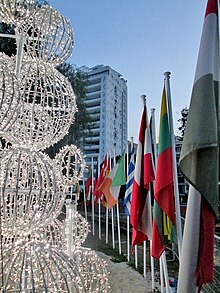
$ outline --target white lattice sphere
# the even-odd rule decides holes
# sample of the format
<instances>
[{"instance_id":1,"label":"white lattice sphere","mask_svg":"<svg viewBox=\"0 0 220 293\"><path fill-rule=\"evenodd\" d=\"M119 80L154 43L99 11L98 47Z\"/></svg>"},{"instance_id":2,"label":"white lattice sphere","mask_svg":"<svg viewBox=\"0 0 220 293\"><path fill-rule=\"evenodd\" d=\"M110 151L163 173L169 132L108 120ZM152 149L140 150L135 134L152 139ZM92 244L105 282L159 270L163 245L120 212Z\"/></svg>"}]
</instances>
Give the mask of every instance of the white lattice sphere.
<instances>
[{"instance_id":1,"label":"white lattice sphere","mask_svg":"<svg viewBox=\"0 0 220 293\"><path fill-rule=\"evenodd\" d=\"M72 254L72 258L77 265L82 274L86 276L84 280L84 285L86 289L86 292L91 293L95 292L100 293L104 293L108 292L109 287L108 282L108 274L106 266L106 262L101 259L97 256L96 252L89 249L90 248L79 247L75 247Z\"/></svg>"},{"instance_id":2,"label":"white lattice sphere","mask_svg":"<svg viewBox=\"0 0 220 293\"><path fill-rule=\"evenodd\" d=\"M0 18L2 22L4 22L8 24L12 24L17 25L25 20L33 13L36 8L36 1L34 0L0 0Z\"/></svg>"},{"instance_id":3,"label":"white lattice sphere","mask_svg":"<svg viewBox=\"0 0 220 293\"><path fill-rule=\"evenodd\" d=\"M66 254L49 245L45 242L31 241L24 241L17 241L8 249L4 250L3 272L3 285L2 282L2 274L1 276L2 267L0 271L0 278L1 288L3 288L3 292L37 292L60 293L64 292L81 293L81 292L86 293L84 277L74 260L70 259ZM2 265L2 261L0 265Z\"/></svg>"},{"instance_id":4,"label":"white lattice sphere","mask_svg":"<svg viewBox=\"0 0 220 293\"><path fill-rule=\"evenodd\" d=\"M80 149L78 149L75 145L71 144L73 145L68 145L62 148L56 156L55 159L55 163L59 171L59 175L62 179L63 185L71 187L82 179L84 170L86 165L85 162L83 155Z\"/></svg>"},{"instance_id":5,"label":"white lattice sphere","mask_svg":"<svg viewBox=\"0 0 220 293\"><path fill-rule=\"evenodd\" d=\"M20 147L35 150L44 149L52 145L64 137L73 121L76 110L76 99L71 85L66 78L49 64L35 60L24 59L22 65L19 79L20 91L21 96L24 100L22 109L15 122L14 127L9 130L5 135L6 140L10 141L15 147Z\"/></svg>"},{"instance_id":6,"label":"white lattice sphere","mask_svg":"<svg viewBox=\"0 0 220 293\"><path fill-rule=\"evenodd\" d=\"M12 71L11 73L11 67L13 63L9 57L2 53L0 53L0 134L2 137L2 134L6 131L11 128L18 115L21 104L20 94L18 84L16 77Z\"/></svg>"},{"instance_id":7,"label":"white lattice sphere","mask_svg":"<svg viewBox=\"0 0 220 293\"><path fill-rule=\"evenodd\" d=\"M2 213L2 227L4 235L8 233L15 234L25 234L29 233L40 226L45 226L56 217L60 214L65 198L60 181L53 167L53 164L48 156L40 152L32 152L16 149L10 149L8 150L4 150L0 161L0 193Z\"/></svg>"},{"instance_id":8,"label":"white lattice sphere","mask_svg":"<svg viewBox=\"0 0 220 293\"><path fill-rule=\"evenodd\" d=\"M30 16L28 20L20 25L16 30L17 34L21 35L25 37L25 43L24 47L27 54L33 58L38 58L46 62L50 62L56 65L60 64L67 60L71 54L73 49L73 32L69 21L57 11L51 7L47 6L43 6Z\"/></svg>"}]
</instances>

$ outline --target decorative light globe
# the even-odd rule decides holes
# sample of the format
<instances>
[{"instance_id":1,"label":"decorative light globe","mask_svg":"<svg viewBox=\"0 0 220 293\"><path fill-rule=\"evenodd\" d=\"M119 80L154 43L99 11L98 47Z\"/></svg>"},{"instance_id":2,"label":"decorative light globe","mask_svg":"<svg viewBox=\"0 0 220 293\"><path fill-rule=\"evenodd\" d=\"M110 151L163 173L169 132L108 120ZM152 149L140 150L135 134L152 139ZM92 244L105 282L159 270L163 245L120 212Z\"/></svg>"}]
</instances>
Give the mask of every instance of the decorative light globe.
<instances>
[{"instance_id":1,"label":"decorative light globe","mask_svg":"<svg viewBox=\"0 0 220 293\"><path fill-rule=\"evenodd\" d=\"M9 129L11 128L16 119L22 104L21 103L20 94L18 84L16 77L9 67L13 67L13 63L9 57L2 53L0 53L0 136Z\"/></svg>"},{"instance_id":2,"label":"decorative light globe","mask_svg":"<svg viewBox=\"0 0 220 293\"><path fill-rule=\"evenodd\" d=\"M43 6L30 16L28 20L24 22L19 25L16 30L17 34L25 37L24 43L24 47L27 54L33 58L38 58L46 62L50 62L56 65L60 64L67 60L71 54L73 49L73 32L71 27L69 21L57 11L51 7L47 6Z\"/></svg>"},{"instance_id":3,"label":"decorative light globe","mask_svg":"<svg viewBox=\"0 0 220 293\"><path fill-rule=\"evenodd\" d=\"M52 222L38 230L37 233L43 235L44 238L46 238L48 243L53 246L65 251L67 250L67 245L66 241L68 233L69 233L67 225L68 221L66 225L66 220L61 221L55 218ZM82 245L87 237L89 232L89 225L85 218L81 216L78 212L75 212L72 219L73 223L72 227L72 232L71 234L73 238L71 242L73 246L73 247Z\"/></svg>"},{"instance_id":4,"label":"decorative light globe","mask_svg":"<svg viewBox=\"0 0 220 293\"><path fill-rule=\"evenodd\" d=\"M75 247L72 253L72 258L81 272L81 274L85 275L86 277L84 280L84 287L86 288L86 292L91 293L95 292L98 293L104 293L108 292L109 287L108 282L108 273L106 267L106 262L102 260L97 256L96 252L89 249L90 248L79 247Z\"/></svg>"},{"instance_id":5,"label":"decorative light globe","mask_svg":"<svg viewBox=\"0 0 220 293\"><path fill-rule=\"evenodd\" d=\"M3 152L0 161L0 193L2 213L2 230L4 235L11 233L12 234L25 234L30 233L35 229L46 225L60 214L65 198L59 178L54 170L52 161L48 156L40 152L32 152L25 150L15 149L3 150Z\"/></svg>"},{"instance_id":6,"label":"decorative light globe","mask_svg":"<svg viewBox=\"0 0 220 293\"><path fill-rule=\"evenodd\" d=\"M36 2L36 0L0 0L0 17L2 22L9 24L17 25L27 19L34 11L37 7Z\"/></svg>"},{"instance_id":7,"label":"decorative light globe","mask_svg":"<svg viewBox=\"0 0 220 293\"><path fill-rule=\"evenodd\" d=\"M10 141L15 148L20 147L32 150L37 150L44 149L52 145L64 137L73 121L76 110L76 99L71 85L64 76L60 73L51 65L37 60L31 60L24 58L22 65L19 79L20 91L21 96L24 101L23 106L13 126L5 135L6 140Z\"/></svg>"},{"instance_id":8,"label":"decorative light globe","mask_svg":"<svg viewBox=\"0 0 220 293\"><path fill-rule=\"evenodd\" d=\"M68 145L62 148L56 156L54 161L58 169L60 178L61 178L63 185L67 187L71 187L75 184L79 182L83 177L83 173L85 168L85 161L82 153L80 149L78 149L75 145L71 144L73 145Z\"/></svg>"},{"instance_id":9,"label":"decorative light globe","mask_svg":"<svg viewBox=\"0 0 220 293\"><path fill-rule=\"evenodd\" d=\"M87 293L84 285L85 281L84 280L85 276L82 274L75 261L71 259L64 253L49 245L45 242L40 242L32 240L30 241L24 241L15 241L13 245L10 248L3 251L3 266L0 270L0 284L3 289L3 292L33 292L44 293L42 292L55 293L69 292L76 293ZM2 261L0 265L2 267Z\"/></svg>"},{"instance_id":10,"label":"decorative light globe","mask_svg":"<svg viewBox=\"0 0 220 293\"><path fill-rule=\"evenodd\" d=\"M81 246L84 242L88 235L89 231L89 227L88 222L84 219L86 218L82 217L77 211L73 214L73 220L72 218L73 224L72 229L72 233L71 233L73 237L72 243L74 247L77 246ZM66 229L66 235L69 233L68 228L67 226Z\"/></svg>"}]
</instances>

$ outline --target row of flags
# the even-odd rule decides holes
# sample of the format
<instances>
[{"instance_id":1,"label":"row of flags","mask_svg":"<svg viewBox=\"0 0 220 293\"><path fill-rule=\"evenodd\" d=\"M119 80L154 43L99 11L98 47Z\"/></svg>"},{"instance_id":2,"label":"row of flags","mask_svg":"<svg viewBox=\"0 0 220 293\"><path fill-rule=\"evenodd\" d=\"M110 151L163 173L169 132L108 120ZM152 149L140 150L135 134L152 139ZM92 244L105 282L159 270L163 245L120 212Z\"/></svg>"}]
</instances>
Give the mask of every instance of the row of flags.
<instances>
[{"instance_id":1,"label":"row of flags","mask_svg":"<svg viewBox=\"0 0 220 293\"><path fill-rule=\"evenodd\" d=\"M183 238L183 242L180 255L180 265L178 287L178 292L183 293L200 291L203 284L213 281L214 228L218 213L219 189L219 140L220 134L219 115L219 37L218 0L208 0L199 53L187 124L180 157L180 170L190 184L189 196ZM126 190L124 200L124 211L129 218L133 228L132 235L132 247L147 240L152 240L151 256L159 259L168 244L174 242L177 235L176 231L177 223L174 189L173 151L171 125L169 114L167 90L165 83L162 95L160 118L158 149L158 156L153 155L151 126L148 120L146 102L143 96L144 107L140 127L137 151L136 164L134 160L134 146L132 146L130 162L128 168L127 181L125 175L125 153L121 156L116 165L110 171L110 163L106 156L93 190L96 200L104 195L109 208L117 203L121 185L126 184ZM152 189L154 197L153 208L151 202L151 193Z\"/></svg>"}]
</instances>

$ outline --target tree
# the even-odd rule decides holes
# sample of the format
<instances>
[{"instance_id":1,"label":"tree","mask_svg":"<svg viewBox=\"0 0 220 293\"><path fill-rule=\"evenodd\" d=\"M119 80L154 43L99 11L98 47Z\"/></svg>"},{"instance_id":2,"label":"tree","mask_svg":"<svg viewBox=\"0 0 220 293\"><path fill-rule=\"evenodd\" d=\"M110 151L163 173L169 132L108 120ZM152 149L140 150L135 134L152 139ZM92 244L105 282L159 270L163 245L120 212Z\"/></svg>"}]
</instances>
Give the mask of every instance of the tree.
<instances>
[{"instance_id":1,"label":"tree","mask_svg":"<svg viewBox=\"0 0 220 293\"><path fill-rule=\"evenodd\" d=\"M189 110L190 109L186 109L188 108L186 107L182 109L181 112L181 117L182 118L178 119L179 124L180 124L178 128L178 129L180 133L179 140L181 140L182 142L183 139L186 127L187 118Z\"/></svg>"},{"instance_id":2,"label":"tree","mask_svg":"<svg viewBox=\"0 0 220 293\"><path fill-rule=\"evenodd\" d=\"M0 52L5 54L11 57L12 55L16 55L17 45L16 47L16 42L15 38L5 37L0 37ZM15 35L15 26L10 24L7 24L3 22L0 22L0 33L3 34ZM45 0L36 0L36 6L39 7L43 5L48 5L48 2Z\"/></svg>"},{"instance_id":3,"label":"tree","mask_svg":"<svg viewBox=\"0 0 220 293\"><path fill-rule=\"evenodd\" d=\"M88 79L86 74L81 70L76 68L76 66L68 63L62 63L57 69L68 79L71 84L73 89L76 96L76 102L78 110L75 115L74 121L71 125L68 134L62 139L57 143L45 151L53 158L57 152L65 145L74 144L78 147L81 147L84 142L87 135L84 130L89 130L89 126L90 118L88 113L86 109L85 102L84 102L86 95L86 87L88 84Z\"/></svg>"}]
</instances>

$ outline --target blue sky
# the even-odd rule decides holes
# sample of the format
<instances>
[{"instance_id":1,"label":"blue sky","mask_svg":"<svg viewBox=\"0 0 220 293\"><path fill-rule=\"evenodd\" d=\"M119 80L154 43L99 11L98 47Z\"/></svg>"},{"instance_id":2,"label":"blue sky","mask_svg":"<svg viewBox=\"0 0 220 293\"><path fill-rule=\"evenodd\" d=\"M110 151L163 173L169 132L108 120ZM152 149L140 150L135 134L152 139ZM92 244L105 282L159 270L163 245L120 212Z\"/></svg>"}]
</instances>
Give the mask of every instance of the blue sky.
<instances>
[{"instance_id":1,"label":"blue sky","mask_svg":"<svg viewBox=\"0 0 220 293\"><path fill-rule=\"evenodd\" d=\"M61 12L71 23L74 33L75 44L72 56L68 60L69 62L75 64L79 67L85 65L90 67L100 64L108 65L120 73L127 80L128 90L128 137L133 136L137 140L142 109L141 95L146 93L149 116L151 107L156 109L156 119L158 127L163 80L165 71L171 71L171 91L173 110L174 128L177 129L177 121L180 117L181 109L189 105L202 29L205 10L207 1L203 0L61 0L49 0L50 5Z\"/></svg>"}]
</instances>

